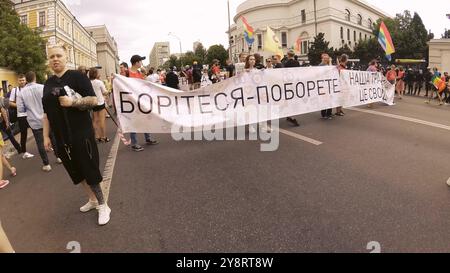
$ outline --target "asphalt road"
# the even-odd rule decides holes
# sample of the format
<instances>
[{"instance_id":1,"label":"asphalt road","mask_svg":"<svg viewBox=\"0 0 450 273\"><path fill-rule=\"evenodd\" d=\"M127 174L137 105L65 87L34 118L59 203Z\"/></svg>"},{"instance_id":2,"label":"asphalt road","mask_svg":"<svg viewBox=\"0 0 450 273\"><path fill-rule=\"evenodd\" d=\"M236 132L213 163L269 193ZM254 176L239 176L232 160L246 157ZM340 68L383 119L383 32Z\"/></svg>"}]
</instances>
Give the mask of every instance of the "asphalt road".
<instances>
[{"instance_id":1,"label":"asphalt road","mask_svg":"<svg viewBox=\"0 0 450 273\"><path fill-rule=\"evenodd\" d=\"M83 190L72 185L62 167L55 165L52 173L48 174L42 172L34 142L30 142L30 150L37 158L25 161L17 156L11 159L20 174L8 187L0 191L0 215L4 227L17 252L70 252L66 248L67 242L76 241L80 243L82 252L280 252L357 252L368 253L367 244L372 241L379 242L382 252L450 252L450 189L445 183L450 175L450 136L450 106L425 105L423 99L407 97L392 107L377 105L373 109L361 108L444 125L440 128L400 119L346 109L346 117L337 117L331 121L319 120L320 113L299 116L302 127L293 128L281 120L280 128L324 143L318 146L284 134L280 134L280 146L276 152L260 152L260 141L173 141L170 135L157 135L161 145L148 147L142 153L136 153L121 144L117 156L111 187L109 204L112 209L112 220L106 227L97 227L97 213L80 214L79 207L87 201ZM103 167L111 148L111 143L99 146ZM115 130L109 122L109 137L113 138Z\"/></svg>"}]
</instances>

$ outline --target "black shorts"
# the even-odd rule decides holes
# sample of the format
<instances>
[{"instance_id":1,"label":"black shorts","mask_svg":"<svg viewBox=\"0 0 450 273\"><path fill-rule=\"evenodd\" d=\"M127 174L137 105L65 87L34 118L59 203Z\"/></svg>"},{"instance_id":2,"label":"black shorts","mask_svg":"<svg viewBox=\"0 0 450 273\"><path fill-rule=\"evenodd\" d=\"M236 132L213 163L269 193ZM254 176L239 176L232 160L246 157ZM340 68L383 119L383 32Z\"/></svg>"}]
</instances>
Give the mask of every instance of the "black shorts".
<instances>
[{"instance_id":1,"label":"black shorts","mask_svg":"<svg viewBox=\"0 0 450 273\"><path fill-rule=\"evenodd\" d=\"M96 185L102 182L103 178L99 168L99 154L94 134L90 137L73 140L73 144L70 150L70 156L64 147L58 147L58 156L63 162L65 168L75 185L77 185L84 181L86 181L88 185Z\"/></svg>"},{"instance_id":2,"label":"black shorts","mask_svg":"<svg viewBox=\"0 0 450 273\"><path fill-rule=\"evenodd\" d=\"M103 105L99 105L93 108L94 113L95 112L98 112L104 109L105 109L105 104L101 104Z\"/></svg>"}]
</instances>

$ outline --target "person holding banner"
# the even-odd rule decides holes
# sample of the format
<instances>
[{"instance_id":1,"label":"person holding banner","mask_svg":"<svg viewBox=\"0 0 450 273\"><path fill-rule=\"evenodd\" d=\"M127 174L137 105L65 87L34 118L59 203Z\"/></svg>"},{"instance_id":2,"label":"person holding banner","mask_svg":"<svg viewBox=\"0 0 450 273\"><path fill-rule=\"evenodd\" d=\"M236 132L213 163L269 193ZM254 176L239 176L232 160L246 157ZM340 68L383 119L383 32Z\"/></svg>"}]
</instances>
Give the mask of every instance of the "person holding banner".
<instances>
[{"instance_id":1,"label":"person holding banner","mask_svg":"<svg viewBox=\"0 0 450 273\"><path fill-rule=\"evenodd\" d=\"M106 225L110 220L111 210L107 204L100 184L103 179L99 166L99 154L91 119L89 111L98 106L98 101L90 81L85 75L77 71L69 70L66 66L68 59L67 50L64 46L58 45L48 49L49 64L55 75L49 78L44 85L44 94L42 100L44 114L42 119L43 123L44 145L48 152L52 147L50 136L50 132L54 132L58 155L61 159L66 170L75 185L82 184L85 188L90 201L80 209L82 213L98 209L98 225Z\"/></svg>"},{"instance_id":2,"label":"person holding banner","mask_svg":"<svg viewBox=\"0 0 450 273\"><path fill-rule=\"evenodd\" d=\"M342 54L338 59L339 63L338 68L339 71L347 69L347 65L348 59L349 58L347 54ZM341 107L337 107L336 112L336 116L343 116L346 114L341 110L343 109L342 105Z\"/></svg>"},{"instance_id":3,"label":"person holding banner","mask_svg":"<svg viewBox=\"0 0 450 273\"><path fill-rule=\"evenodd\" d=\"M291 49L288 53L288 60L285 62L284 67L287 68L295 68L300 67L300 63L299 62L295 60L295 52L292 50ZM296 119L292 117L288 117L287 120L290 123L294 126L297 127L301 126L300 125Z\"/></svg>"},{"instance_id":4,"label":"person holding banner","mask_svg":"<svg viewBox=\"0 0 450 273\"><path fill-rule=\"evenodd\" d=\"M322 61L321 62L319 65L320 66L326 66L331 65L331 59L328 53L322 53L321 58ZM322 110L321 113L322 119L327 120L333 120L332 109L325 109L327 110Z\"/></svg>"},{"instance_id":5,"label":"person holding banner","mask_svg":"<svg viewBox=\"0 0 450 273\"><path fill-rule=\"evenodd\" d=\"M146 59L146 57L142 57L138 55L133 55L130 61L132 65L129 71L129 77L132 78L144 80L144 74L141 73L142 65L143 67L142 61ZM130 133L131 142L131 146L132 150L136 152L140 152L144 150L144 148L137 143L137 133ZM144 135L145 139L147 145L155 145L159 144L159 142L151 139L151 135L149 133L145 133Z\"/></svg>"},{"instance_id":6,"label":"person holding banner","mask_svg":"<svg viewBox=\"0 0 450 273\"><path fill-rule=\"evenodd\" d=\"M396 87L398 95L400 100L403 99L403 95L405 90L405 81L404 83L405 76L405 72L403 68L404 67L400 67L398 72L397 75L397 82Z\"/></svg>"}]
</instances>

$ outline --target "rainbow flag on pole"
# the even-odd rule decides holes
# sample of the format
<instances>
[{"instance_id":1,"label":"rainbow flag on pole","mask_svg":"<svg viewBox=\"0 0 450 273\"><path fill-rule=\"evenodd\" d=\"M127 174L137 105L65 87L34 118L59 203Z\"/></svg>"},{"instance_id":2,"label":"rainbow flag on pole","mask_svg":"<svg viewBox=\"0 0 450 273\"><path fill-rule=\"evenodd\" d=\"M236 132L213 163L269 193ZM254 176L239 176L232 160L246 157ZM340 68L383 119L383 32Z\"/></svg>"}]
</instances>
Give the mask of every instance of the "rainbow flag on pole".
<instances>
[{"instance_id":1,"label":"rainbow flag on pole","mask_svg":"<svg viewBox=\"0 0 450 273\"><path fill-rule=\"evenodd\" d=\"M395 53L395 49L390 33L387 28L383 21L382 23L381 21L380 29L379 33L378 40L383 49L386 53L386 56L389 60L390 62L391 58L391 54Z\"/></svg>"},{"instance_id":2,"label":"rainbow flag on pole","mask_svg":"<svg viewBox=\"0 0 450 273\"><path fill-rule=\"evenodd\" d=\"M255 41L254 34L254 30L250 25L246 19L246 18L242 16L241 18L243 22L244 26L244 33L245 39L247 43L247 44L251 46L254 42Z\"/></svg>"},{"instance_id":3,"label":"rainbow flag on pole","mask_svg":"<svg viewBox=\"0 0 450 273\"><path fill-rule=\"evenodd\" d=\"M432 82L433 84L439 92L440 93L441 93L446 89L446 85L445 81L443 81L440 77L436 76L435 75L432 79Z\"/></svg>"}]
</instances>

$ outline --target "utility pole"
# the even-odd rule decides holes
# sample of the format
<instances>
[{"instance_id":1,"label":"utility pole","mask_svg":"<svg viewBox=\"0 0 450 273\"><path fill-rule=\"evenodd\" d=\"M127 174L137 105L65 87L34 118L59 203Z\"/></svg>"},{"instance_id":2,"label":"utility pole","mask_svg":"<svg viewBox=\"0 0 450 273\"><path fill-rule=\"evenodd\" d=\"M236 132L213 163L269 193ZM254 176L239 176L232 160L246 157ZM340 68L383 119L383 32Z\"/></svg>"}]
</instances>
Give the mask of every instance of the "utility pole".
<instances>
[{"instance_id":1,"label":"utility pole","mask_svg":"<svg viewBox=\"0 0 450 273\"><path fill-rule=\"evenodd\" d=\"M315 36L317 36L317 9L316 0L314 0L314 15L315 31Z\"/></svg>"},{"instance_id":2,"label":"utility pole","mask_svg":"<svg viewBox=\"0 0 450 273\"><path fill-rule=\"evenodd\" d=\"M231 30L230 13L230 5L229 0L227 0L228 14L228 31L229 47L229 59L232 60L232 56L231 41Z\"/></svg>"}]
</instances>

